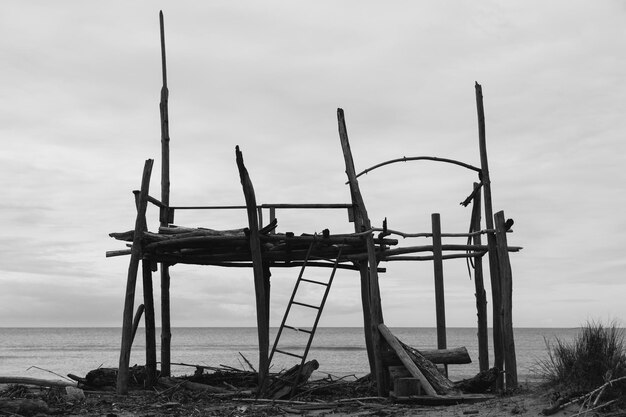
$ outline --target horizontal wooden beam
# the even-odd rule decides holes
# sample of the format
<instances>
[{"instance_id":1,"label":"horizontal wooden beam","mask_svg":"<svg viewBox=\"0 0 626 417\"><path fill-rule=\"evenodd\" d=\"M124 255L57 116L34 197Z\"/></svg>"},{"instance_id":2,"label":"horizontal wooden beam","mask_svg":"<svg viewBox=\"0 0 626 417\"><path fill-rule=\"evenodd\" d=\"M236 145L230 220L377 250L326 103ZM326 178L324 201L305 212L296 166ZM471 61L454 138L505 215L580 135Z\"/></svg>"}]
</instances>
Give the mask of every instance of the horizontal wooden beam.
<instances>
[{"instance_id":1,"label":"horizontal wooden beam","mask_svg":"<svg viewBox=\"0 0 626 417\"><path fill-rule=\"evenodd\" d=\"M297 203L293 204L289 203L276 203L274 204L266 204L256 205L256 208L265 208L269 209L273 208L284 209L345 209L352 208L352 204L346 203ZM238 205L220 205L218 206L171 206L170 209L183 210L216 210L239 209L246 209L246 206Z\"/></svg>"}]
</instances>

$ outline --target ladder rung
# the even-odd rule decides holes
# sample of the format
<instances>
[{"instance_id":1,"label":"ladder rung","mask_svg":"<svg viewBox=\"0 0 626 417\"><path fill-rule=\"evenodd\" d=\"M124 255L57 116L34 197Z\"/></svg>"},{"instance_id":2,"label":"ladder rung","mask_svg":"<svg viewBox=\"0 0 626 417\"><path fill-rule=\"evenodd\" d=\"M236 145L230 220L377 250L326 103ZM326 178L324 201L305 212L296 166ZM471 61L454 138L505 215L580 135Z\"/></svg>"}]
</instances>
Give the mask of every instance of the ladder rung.
<instances>
[{"instance_id":1,"label":"ladder rung","mask_svg":"<svg viewBox=\"0 0 626 417\"><path fill-rule=\"evenodd\" d=\"M284 351L277 349L275 349L275 352L278 352L287 355L295 357L302 359L302 356L292 353Z\"/></svg>"},{"instance_id":2,"label":"ladder rung","mask_svg":"<svg viewBox=\"0 0 626 417\"><path fill-rule=\"evenodd\" d=\"M293 304L295 304L311 308L319 310L320 308L319 306L315 306L310 304L303 303L295 301L292 301Z\"/></svg>"},{"instance_id":3,"label":"ladder rung","mask_svg":"<svg viewBox=\"0 0 626 417\"><path fill-rule=\"evenodd\" d=\"M301 278L301 281L303 281L307 282L321 285L326 286L330 285L329 284L324 282L314 280L304 279L306 278Z\"/></svg>"},{"instance_id":4,"label":"ladder rung","mask_svg":"<svg viewBox=\"0 0 626 417\"><path fill-rule=\"evenodd\" d=\"M309 334L313 333L309 330L305 329L291 326L287 325L283 325L283 327L288 328L294 330L298 332L304 332Z\"/></svg>"}]
</instances>

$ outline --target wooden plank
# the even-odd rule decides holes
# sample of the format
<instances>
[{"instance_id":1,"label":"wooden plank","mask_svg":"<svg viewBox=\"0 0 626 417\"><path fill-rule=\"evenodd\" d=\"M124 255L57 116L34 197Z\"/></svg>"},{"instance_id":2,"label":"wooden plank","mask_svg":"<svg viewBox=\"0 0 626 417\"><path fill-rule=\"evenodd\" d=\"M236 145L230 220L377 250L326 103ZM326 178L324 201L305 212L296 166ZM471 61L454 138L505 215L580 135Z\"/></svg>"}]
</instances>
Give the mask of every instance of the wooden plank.
<instances>
[{"instance_id":1,"label":"wooden plank","mask_svg":"<svg viewBox=\"0 0 626 417\"><path fill-rule=\"evenodd\" d=\"M494 366L501 370L503 367L503 344L501 314L501 298L499 264L497 257L496 241L494 233L489 233L487 237L492 295L493 323ZM484 108L482 86L476 82L475 85L477 109L479 137L479 145L481 165L481 181L483 184L484 193L485 219L487 229L494 230L491 186L486 145L486 134ZM497 381L496 388L501 391L503 387L503 379L501 375Z\"/></svg>"},{"instance_id":2,"label":"wooden plank","mask_svg":"<svg viewBox=\"0 0 626 417\"><path fill-rule=\"evenodd\" d=\"M256 209L256 199L253 186L247 170L244 164L243 156L238 146L236 146L236 160L247 208L247 213L250 232L249 242L253 267L256 301L257 323L259 346L259 366L258 370L259 390L262 394L264 390L269 364L269 323L268 294L265 293L269 287L269 279L266 280L266 275L264 269L260 243L258 219Z\"/></svg>"},{"instance_id":3,"label":"wooden plank","mask_svg":"<svg viewBox=\"0 0 626 417\"><path fill-rule=\"evenodd\" d=\"M152 387L156 382L156 368L157 364L156 353L156 340L155 317L151 261L148 259L142 259L143 292L145 311L145 328L146 350L146 382L145 384L146 388Z\"/></svg>"},{"instance_id":4,"label":"wooden plank","mask_svg":"<svg viewBox=\"0 0 626 417\"><path fill-rule=\"evenodd\" d=\"M509 256L507 249L507 241L504 211L499 211L494 215L495 221L498 253L499 267L501 278L502 304L502 321L504 352L505 374L506 390L513 390L517 388L518 382L515 347L513 326L512 319L512 271Z\"/></svg>"},{"instance_id":5,"label":"wooden plank","mask_svg":"<svg viewBox=\"0 0 626 417\"><path fill-rule=\"evenodd\" d=\"M368 350L368 358L370 365L375 365L371 370L372 374L376 379L378 396L386 396L387 377L382 358L382 343L378 327L383 321L377 270L377 262L371 233L366 237L368 253L366 257L368 265L361 268L361 297L363 305L365 332L370 334L366 338L366 346ZM357 179L352 153L350 147L343 109L337 109L338 127L352 202L355 228L355 232L360 233L371 229L371 225ZM365 318L368 313L369 317Z\"/></svg>"},{"instance_id":6,"label":"wooden plank","mask_svg":"<svg viewBox=\"0 0 626 417\"><path fill-rule=\"evenodd\" d=\"M390 331L385 324L381 323L378 327L380 333L394 351L403 364L412 376L419 379L426 394L434 396L438 395L433 387L425 376L409 356L395 336Z\"/></svg>"},{"instance_id":7,"label":"wooden plank","mask_svg":"<svg viewBox=\"0 0 626 417\"><path fill-rule=\"evenodd\" d=\"M488 325L487 320L487 305L486 292L484 286L482 262L482 257L474 258L474 278L477 315L479 363L479 371L487 371L489 367ZM471 223L472 225L470 232L480 230L481 224L481 187L479 183L474 183L474 188L475 192L473 200ZM482 238L480 234L476 234L471 238L474 245L482 245Z\"/></svg>"},{"instance_id":8,"label":"wooden plank","mask_svg":"<svg viewBox=\"0 0 626 417\"><path fill-rule=\"evenodd\" d=\"M145 161L139 197L139 201L135 226L134 237L128 271L126 292L124 305L122 337L119 364L119 369L117 377L117 392L120 394L126 394L128 390L129 368L130 354L132 342L132 324L135 293L137 274L139 263L142 255L141 238L146 223L145 219L150 178L153 164L153 160L149 159Z\"/></svg>"}]
</instances>

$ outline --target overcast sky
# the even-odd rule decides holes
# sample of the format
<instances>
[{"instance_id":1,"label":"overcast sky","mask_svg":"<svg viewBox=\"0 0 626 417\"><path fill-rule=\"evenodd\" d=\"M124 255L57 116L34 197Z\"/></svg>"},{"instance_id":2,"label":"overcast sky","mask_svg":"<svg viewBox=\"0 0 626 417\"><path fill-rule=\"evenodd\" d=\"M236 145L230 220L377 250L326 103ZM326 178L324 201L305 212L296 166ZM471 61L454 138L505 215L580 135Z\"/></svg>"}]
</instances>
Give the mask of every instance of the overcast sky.
<instances>
[{"instance_id":1,"label":"overcast sky","mask_svg":"<svg viewBox=\"0 0 626 417\"><path fill-rule=\"evenodd\" d=\"M525 248L511 257L514 285L514 325L521 327L574 327L588 320L626 320L626 216L626 1L587 1L485 2L405 2L323 1L309 2L5 1L0 5L0 164L2 236L0 243L0 326L120 326L129 257L105 258L105 251L125 248L107 234L132 229L136 218L132 190L139 188L144 159L155 158L151 194L159 197L160 169L159 91L161 86L158 11L165 12L170 98L172 205L241 205L244 201L235 163L234 146L240 145L260 203L346 203L350 201L337 129L336 108L344 108L357 172L391 158L425 155L452 158L479 166L474 81L483 84L494 207L516 221L508 244ZM372 223L378 227L387 216L390 228L410 232L429 232L431 213L441 213L443 232L466 232L471 210L459 205L478 178L469 170L431 162L413 162L384 167L359 179ZM172 326L255 326L254 291L251 270L177 266L172 268ZM380 276L385 320L389 326L435 326L432 263L386 263L387 273ZM448 326L475 326L474 284L462 259L444 263ZM341 272L337 277L320 326L361 326L358 272ZM328 211L278 211L279 232L352 232L344 210ZM176 224L224 229L247 226L245 212L177 213ZM298 271L280 269L272 277L272 325L279 324ZM149 228L158 228L158 213L149 211ZM402 245L429 244L429 239L400 240Z\"/></svg>"}]
</instances>

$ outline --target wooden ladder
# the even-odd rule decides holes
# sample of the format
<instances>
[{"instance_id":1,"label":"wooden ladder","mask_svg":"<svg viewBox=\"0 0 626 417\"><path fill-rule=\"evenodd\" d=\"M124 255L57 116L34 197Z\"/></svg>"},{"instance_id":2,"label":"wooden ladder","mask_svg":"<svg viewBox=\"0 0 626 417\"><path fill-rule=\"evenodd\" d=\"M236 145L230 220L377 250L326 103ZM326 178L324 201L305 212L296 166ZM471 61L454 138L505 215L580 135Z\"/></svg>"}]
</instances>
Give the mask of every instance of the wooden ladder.
<instances>
[{"instance_id":1,"label":"wooden ladder","mask_svg":"<svg viewBox=\"0 0 626 417\"><path fill-rule=\"evenodd\" d=\"M334 278L342 251L342 247L339 248L328 282L314 280L303 278L304 272L308 261L311 256L312 249L316 242L312 242L307 252L306 257L302 266L277 334L269 359L270 366L275 353L278 353L298 358L301 360L300 366L292 385L292 392L297 385L313 339L325 304ZM298 332L303 332L309 335L305 349L302 355L278 349L279 340L285 328ZM286 324L291 308L294 304L316 310L317 312L313 325L310 330ZM305 282L326 287L321 301L319 305L314 305L297 301L295 299L301 282Z\"/></svg>"}]
</instances>

